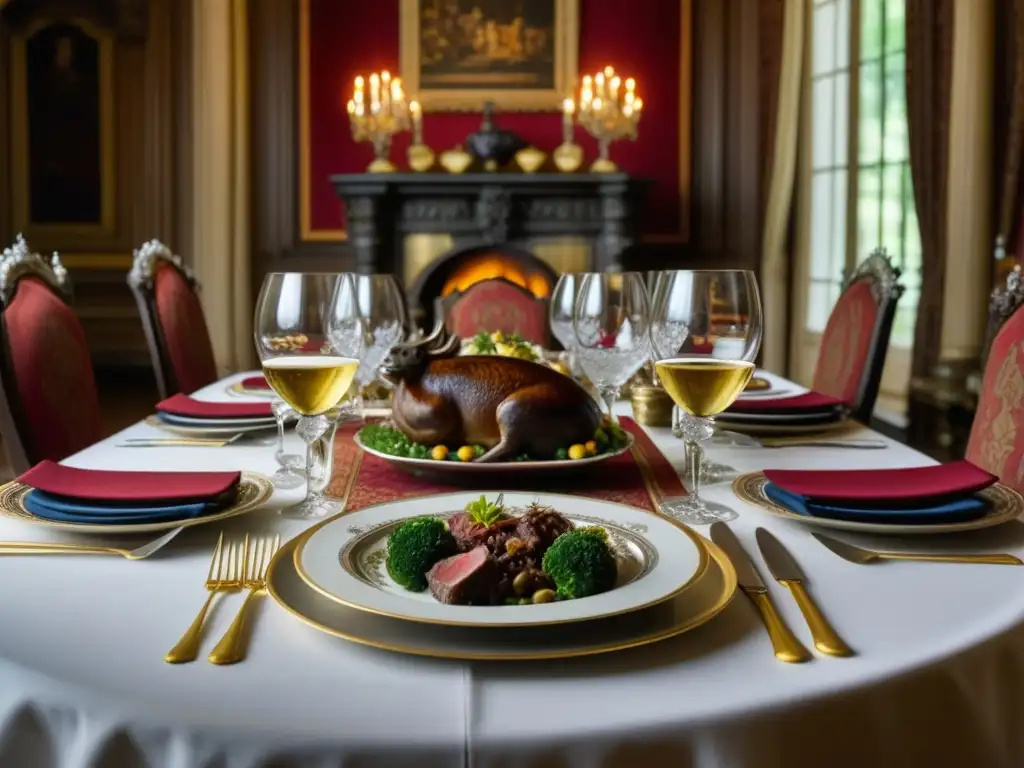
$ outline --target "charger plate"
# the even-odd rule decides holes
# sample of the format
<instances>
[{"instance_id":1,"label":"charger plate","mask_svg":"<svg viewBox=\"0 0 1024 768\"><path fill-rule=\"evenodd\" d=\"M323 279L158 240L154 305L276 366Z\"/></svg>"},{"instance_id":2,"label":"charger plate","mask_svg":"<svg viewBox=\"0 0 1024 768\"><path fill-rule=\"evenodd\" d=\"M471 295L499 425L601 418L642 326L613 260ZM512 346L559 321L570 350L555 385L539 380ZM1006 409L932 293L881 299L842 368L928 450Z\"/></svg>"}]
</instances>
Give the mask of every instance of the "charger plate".
<instances>
[{"instance_id":1,"label":"charger plate","mask_svg":"<svg viewBox=\"0 0 1024 768\"><path fill-rule=\"evenodd\" d=\"M237 501L232 506L213 514L190 518L124 525L76 523L53 521L38 517L25 508L24 498L33 488L13 480L0 488L0 516L34 524L80 533L99 534L127 534L155 532L181 527L189 527L219 521L251 511L261 506L271 498L274 489L270 479L257 473L243 472L240 481Z\"/></svg>"},{"instance_id":2,"label":"charger plate","mask_svg":"<svg viewBox=\"0 0 1024 768\"><path fill-rule=\"evenodd\" d=\"M1002 524L1015 519L1024 511L1024 497L1000 482L978 493L992 505L986 515L974 520L953 523L931 524L904 524L857 522L798 514L772 501L763 490L768 482L763 472L755 472L738 476L733 483L733 491L742 500L762 508L775 515L809 525L861 533L908 535L949 533L986 528Z\"/></svg>"},{"instance_id":3,"label":"charger plate","mask_svg":"<svg viewBox=\"0 0 1024 768\"><path fill-rule=\"evenodd\" d=\"M386 571L386 540L402 522L426 515L446 519L480 497L479 493L462 492L399 500L367 507L320 525L295 548L295 568L302 580L325 597L349 607L409 621L450 626L515 627L562 624L620 615L646 608L683 593L706 566L707 553L700 545L697 533L669 518L617 503L565 494L490 491L486 494L491 500L502 493L506 509L513 515L522 514L533 501L554 508L577 527L598 526L606 530L618 567L618 581L612 590L585 598L538 605L492 606L450 605L438 602L429 592L411 592L396 584Z\"/></svg>"},{"instance_id":4,"label":"charger plate","mask_svg":"<svg viewBox=\"0 0 1024 768\"><path fill-rule=\"evenodd\" d=\"M676 597L644 610L616 617L560 626L555 632L546 627L513 627L499 628L451 627L432 624L416 624L351 608L327 599L306 584L295 569L295 551L316 529L310 529L284 545L269 565L267 576L268 593L277 604L300 621L324 633L356 643L394 652L447 659L512 661L577 657L612 652L662 641L694 629L710 621L727 607L736 592L737 578L735 570L723 551L710 541L694 533L694 537L704 553L704 566L686 590Z\"/></svg>"}]
</instances>

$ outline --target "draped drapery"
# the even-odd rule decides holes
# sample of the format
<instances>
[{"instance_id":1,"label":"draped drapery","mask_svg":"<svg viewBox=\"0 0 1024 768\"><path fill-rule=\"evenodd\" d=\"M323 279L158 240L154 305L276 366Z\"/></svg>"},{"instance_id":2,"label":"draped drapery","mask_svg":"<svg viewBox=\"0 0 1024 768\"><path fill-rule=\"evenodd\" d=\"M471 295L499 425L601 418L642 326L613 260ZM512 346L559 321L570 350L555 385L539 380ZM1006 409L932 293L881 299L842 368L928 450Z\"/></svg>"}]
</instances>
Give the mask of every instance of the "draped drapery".
<instances>
[{"instance_id":1,"label":"draped drapery","mask_svg":"<svg viewBox=\"0 0 1024 768\"><path fill-rule=\"evenodd\" d=\"M953 0L906 0L906 85L910 162L922 248L922 282L917 314L913 355L913 375L925 376L937 362L942 340L942 310L945 286L947 182L948 176L948 146L951 88L953 25Z\"/></svg>"},{"instance_id":2,"label":"draped drapery","mask_svg":"<svg viewBox=\"0 0 1024 768\"><path fill-rule=\"evenodd\" d=\"M784 0L783 30L778 85L778 95L770 157L769 179L762 240L762 255L760 279L764 310L763 367L780 373L787 370L788 320L792 304L790 293L790 255L787 248L797 162L797 139L799 132L801 89L807 16L806 4L801 0Z\"/></svg>"},{"instance_id":3,"label":"draped drapery","mask_svg":"<svg viewBox=\"0 0 1024 768\"><path fill-rule=\"evenodd\" d=\"M194 212L193 265L203 287L203 304L218 367L223 373L251 367L253 361L251 280L250 273L249 125L248 33L247 0L193 0L193 44Z\"/></svg>"}]
</instances>

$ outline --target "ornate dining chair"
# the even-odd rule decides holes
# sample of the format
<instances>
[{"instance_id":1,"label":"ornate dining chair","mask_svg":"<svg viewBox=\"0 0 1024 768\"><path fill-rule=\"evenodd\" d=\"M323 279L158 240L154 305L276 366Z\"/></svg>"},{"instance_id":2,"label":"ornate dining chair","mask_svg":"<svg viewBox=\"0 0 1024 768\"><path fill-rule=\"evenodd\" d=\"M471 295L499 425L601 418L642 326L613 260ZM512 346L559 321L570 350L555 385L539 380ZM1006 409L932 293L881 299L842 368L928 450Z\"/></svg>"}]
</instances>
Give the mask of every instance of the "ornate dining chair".
<instances>
[{"instance_id":1,"label":"ornate dining chair","mask_svg":"<svg viewBox=\"0 0 1024 768\"><path fill-rule=\"evenodd\" d=\"M842 399L851 409L854 418L866 424L870 421L879 390L897 304L905 288L899 281L900 271L894 267L883 249L878 249L854 269L830 315L824 331L812 385L814 390Z\"/></svg>"},{"instance_id":2,"label":"ornate dining chair","mask_svg":"<svg viewBox=\"0 0 1024 768\"><path fill-rule=\"evenodd\" d=\"M138 304L161 399L180 392L190 393L217 380L218 376L210 336L198 294L199 284L188 267L160 241L155 239L147 242L134 252L134 261L126 279Z\"/></svg>"},{"instance_id":3,"label":"ornate dining chair","mask_svg":"<svg viewBox=\"0 0 1024 768\"><path fill-rule=\"evenodd\" d=\"M44 459L59 461L89 446L103 437L100 409L94 373L84 331L70 304L72 293L67 273L55 252L48 264L38 253L31 252L24 238L19 234L13 245L5 249L0 257L0 428L12 470L17 474Z\"/></svg>"},{"instance_id":4,"label":"ornate dining chair","mask_svg":"<svg viewBox=\"0 0 1024 768\"><path fill-rule=\"evenodd\" d=\"M491 333L497 331L507 334L516 333L525 340L543 347L548 346L548 301L537 297L530 291L503 278L484 279L471 285L464 292L458 291L438 301L448 331L464 338L470 338L480 332Z\"/></svg>"},{"instance_id":5,"label":"ornate dining chair","mask_svg":"<svg viewBox=\"0 0 1024 768\"><path fill-rule=\"evenodd\" d=\"M966 459L998 476L1003 483L1019 491L1024 491L1024 312L1019 311L1024 305L1024 282L1018 269L1008 275L1005 288L998 288L993 292L990 303L987 351L978 403L966 451Z\"/></svg>"}]
</instances>

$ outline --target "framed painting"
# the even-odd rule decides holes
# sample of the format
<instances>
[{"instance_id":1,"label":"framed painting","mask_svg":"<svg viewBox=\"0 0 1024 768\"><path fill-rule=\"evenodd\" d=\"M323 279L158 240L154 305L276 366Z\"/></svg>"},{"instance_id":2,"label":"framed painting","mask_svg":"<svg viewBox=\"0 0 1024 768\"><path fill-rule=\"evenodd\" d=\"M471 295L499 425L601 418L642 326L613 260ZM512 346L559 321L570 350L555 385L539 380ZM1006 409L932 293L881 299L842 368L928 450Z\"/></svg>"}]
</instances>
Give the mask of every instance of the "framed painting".
<instances>
[{"instance_id":1,"label":"framed painting","mask_svg":"<svg viewBox=\"0 0 1024 768\"><path fill-rule=\"evenodd\" d=\"M78 19L40 22L12 38L11 52L12 94L11 125L14 229L32 237L111 235L114 231L115 189L113 35Z\"/></svg>"},{"instance_id":2,"label":"framed painting","mask_svg":"<svg viewBox=\"0 0 1024 768\"><path fill-rule=\"evenodd\" d=\"M575 86L578 64L579 0L400 0L400 65L406 92L419 100L425 111L481 111L486 100L494 101L501 111L555 111Z\"/></svg>"}]
</instances>

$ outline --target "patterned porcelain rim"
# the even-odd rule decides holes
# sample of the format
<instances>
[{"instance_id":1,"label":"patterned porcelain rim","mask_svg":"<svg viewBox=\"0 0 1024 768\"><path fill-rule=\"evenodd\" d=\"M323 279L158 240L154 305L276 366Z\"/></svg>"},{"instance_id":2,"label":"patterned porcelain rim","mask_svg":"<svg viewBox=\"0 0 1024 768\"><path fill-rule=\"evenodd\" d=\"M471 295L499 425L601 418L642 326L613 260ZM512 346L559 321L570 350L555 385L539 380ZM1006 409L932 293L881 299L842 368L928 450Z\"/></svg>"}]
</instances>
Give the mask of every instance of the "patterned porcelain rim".
<instances>
[{"instance_id":1,"label":"patterned porcelain rim","mask_svg":"<svg viewBox=\"0 0 1024 768\"><path fill-rule=\"evenodd\" d=\"M834 529L865 533L883 533L904 535L913 534L938 534L980 529L999 525L1017 518L1024 509L1024 496L1000 483L983 490L980 495L992 502L992 507L984 517L964 522L922 525L918 524L905 524L857 522L799 515L770 500L763 490L768 482L763 472L754 472L738 476L733 483L734 493L742 500L760 507L778 516L805 524Z\"/></svg>"},{"instance_id":2,"label":"patterned porcelain rim","mask_svg":"<svg viewBox=\"0 0 1024 768\"><path fill-rule=\"evenodd\" d=\"M32 487L13 481L0 488L0 516L28 523L81 533L100 534L130 534L162 531L180 527L189 527L219 521L254 510L270 499L274 490L270 479L257 473L243 472L239 485L238 499L233 506L214 514L193 518L124 525L73 523L47 520L36 516L24 507L24 498Z\"/></svg>"},{"instance_id":3,"label":"patterned porcelain rim","mask_svg":"<svg viewBox=\"0 0 1024 768\"><path fill-rule=\"evenodd\" d=\"M433 650L406 644L386 643L361 633L354 628L344 630L329 626L306 615L299 606L290 603L277 591L275 574L279 568L287 568L289 562L294 562L294 553L315 530L317 525L284 544L269 565L267 575L267 590L272 599L288 613L303 623L326 634L362 645L399 653L435 658L469 660L513 661L572 658L612 652L648 645L677 636L706 624L721 613L731 602L737 591L737 573L725 553L712 542L693 532L707 565L694 581L693 588L720 572L723 583L721 589L706 607L689 616L681 615L677 623L667 628L646 634L640 633L622 641L592 646L584 649L569 647L560 650L493 653L475 653ZM309 594L316 598L321 597L311 589ZM335 519L331 518L320 525Z\"/></svg>"},{"instance_id":4,"label":"patterned porcelain rim","mask_svg":"<svg viewBox=\"0 0 1024 768\"><path fill-rule=\"evenodd\" d=\"M672 543L655 544L646 532L629 531L624 523L602 519L599 523L607 527L609 523L630 537L642 538L656 555L652 560L644 563L645 570L629 582L607 592L588 598L545 605L501 607L446 606L432 600L421 602L404 596L394 600L377 585L363 584L358 576L344 569L337 560L368 536L398 521L435 512L412 510L373 525L369 530L347 531L352 538L329 546L337 547L333 563L342 582L328 585L315 576L327 573L327 559L317 554L318 574L310 574L303 562L303 556L310 541L318 530L338 520L340 515L318 524L295 546L294 567L304 582L325 598L354 609L418 623L470 627L522 627L555 625L617 616L650 607L678 596L691 587L708 566L706 550L701 547L699 535L686 526L664 515L655 515L640 509L615 502L554 493L535 494L521 491L504 491L506 498L539 496L559 509L557 499L566 499L602 507L619 508L623 513L649 518L678 530L697 550L697 564L686 577L673 581L669 555ZM413 499L396 500L369 506L344 515L348 518L394 506L405 506L426 500L445 502L445 514L461 507L448 499L476 496L469 492L458 492ZM587 514L561 510L568 518L586 520ZM659 560L664 561L655 581L643 578L651 576ZM592 514L594 519L601 513L596 508ZM549 613L557 614L547 618L539 618Z\"/></svg>"},{"instance_id":5,"label":"patterned porcelain rim","mask_svg":"<svg viewBox=\"0 0 1024 768\"><path fill-rule=\"evenodd\" d=\"M384 453L366 446L360 439L358 431L353 437L354 442L365 452L403 468L421 468L436 472L468 474L509 473L519 473L530 470L540 470L575 469L594 465L623 454L633 447L636 438L630 433L626 432L626 443L616 450L581 459L518 461L487 463L453 461L399 457Z\"/></svg>"}]
</instances>

